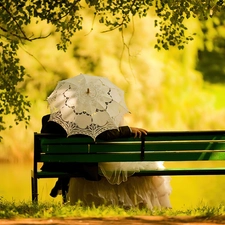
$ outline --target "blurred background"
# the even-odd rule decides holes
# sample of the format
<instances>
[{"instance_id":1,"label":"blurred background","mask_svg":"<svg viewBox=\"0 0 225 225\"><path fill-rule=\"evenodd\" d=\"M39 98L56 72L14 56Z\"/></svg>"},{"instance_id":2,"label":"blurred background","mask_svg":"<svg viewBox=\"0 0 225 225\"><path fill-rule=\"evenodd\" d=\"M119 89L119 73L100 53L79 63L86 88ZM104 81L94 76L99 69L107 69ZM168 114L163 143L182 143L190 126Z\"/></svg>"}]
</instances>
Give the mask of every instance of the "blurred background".
<instances>
[{"instance_id":1,"label":"blurred background","mask_svg":"<svg viewBox=\"0 0 225 225\"><path fill-rule=\"evenodd\" d=\"M42 115L49 114L49 110L46 99L59 81L82 73L103 76L108 78L118 86L125 91L125 97L127 105L131 112L125 119L130 126L143 127L150 131L177 130L225 130L225 29L214 17L203 24L196 20L188 19L189 33L197 33L194 40L189 43L183 50L179 50L175 47L167 51L163 50L157 51L154 47L156 41L155 34L157 30L154 27L154 18L149 16L141 19L136 18L130 26L122 35L118 31L102 32L105 28L93 23L90 12L87 10L83 30L76 33L73 38L67 52L57 50L56 46L60 37L54 33L46 39L38 40L20 48L20 58L29 75L20 87L28 97L32 104L30 111L31 120L27 130L24 124L15 125L10 129L1 132L3 139L0 143L0 177L1 181L0 190L0 196L7 200L24 201L31 201L30 173L32 168L33 150L33 132L40 132ZM171 201L174 208L186 208L203 204L214 206L224 203L225 176L191 176L189 177L172 177L171 181L172 189ZM40 201L50 201L49 193L56 179L41 179L39 183ZM52 27L44 23L28 26L28 31L46 35L52 32ZM13 119L9 115L7 119L8 123L12 123ZM54 201L61 201L61 197L57 197ZM224 166L219 161L218 166Z\"/></svg>"}]
</instances>

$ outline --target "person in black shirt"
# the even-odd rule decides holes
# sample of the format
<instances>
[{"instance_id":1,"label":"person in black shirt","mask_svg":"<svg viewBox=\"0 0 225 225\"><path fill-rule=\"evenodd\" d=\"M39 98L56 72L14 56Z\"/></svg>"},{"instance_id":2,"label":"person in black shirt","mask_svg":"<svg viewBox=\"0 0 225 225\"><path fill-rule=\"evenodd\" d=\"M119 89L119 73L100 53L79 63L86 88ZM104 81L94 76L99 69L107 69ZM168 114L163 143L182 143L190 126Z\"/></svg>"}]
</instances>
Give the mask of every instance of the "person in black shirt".
<instances>
[{"instance_id":1,"label":"person in black shirt","mask_svg":"<svg viewBox=\"0 0 225 225\"><path fill-rule=\"evenodd\" d=\"M42 171L58 171L56 170L67 172L79 172L85 179L93 181L99 181L101 178L98 173L98 164L96 163L66 163L62 169L62 164L52 163L44 163L42 167L41 168ZM126 126L121 126L117 129L113 129L105 131L97 136L97 139L101 139L107 141L112 140L117 138L134 137L139 137L139 138L143 135L147 135L147 131L145 129ZM42 117L42 124L41 133L61 134L67 136L66 132L58 123L51 121L49 121L50 115L51 114L49 114ZM67 187L68 187L69 179L71 178L58 178L55 185L51 191L49 196L55 197L57 196L59 192L62 188L62 186Z\"/></svg>"}]
</instances>

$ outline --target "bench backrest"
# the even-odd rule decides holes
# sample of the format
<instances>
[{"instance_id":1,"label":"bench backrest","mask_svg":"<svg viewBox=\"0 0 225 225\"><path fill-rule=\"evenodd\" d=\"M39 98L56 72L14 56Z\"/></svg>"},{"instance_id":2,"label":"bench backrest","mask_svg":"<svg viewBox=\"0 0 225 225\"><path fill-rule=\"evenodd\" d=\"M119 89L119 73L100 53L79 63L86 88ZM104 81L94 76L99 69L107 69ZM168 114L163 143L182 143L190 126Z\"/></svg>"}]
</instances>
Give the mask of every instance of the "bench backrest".
<instances>
[{"instance_id":1,"label":"bench backrest","mask_svg":"<svg viewBox=\"0 0 225 225\"><path fill-rule=\"evenodd\" d=\"M34 133L34 162L116 162L149 161L185 161L208 160L225 160L225 131L173 131L171 132L148 132L148 135L141 139L137 138L122 138L111 141L93 140L92 138L84 136L64 137L60 135L44 134Z\"/></svg>"}]
</instances>

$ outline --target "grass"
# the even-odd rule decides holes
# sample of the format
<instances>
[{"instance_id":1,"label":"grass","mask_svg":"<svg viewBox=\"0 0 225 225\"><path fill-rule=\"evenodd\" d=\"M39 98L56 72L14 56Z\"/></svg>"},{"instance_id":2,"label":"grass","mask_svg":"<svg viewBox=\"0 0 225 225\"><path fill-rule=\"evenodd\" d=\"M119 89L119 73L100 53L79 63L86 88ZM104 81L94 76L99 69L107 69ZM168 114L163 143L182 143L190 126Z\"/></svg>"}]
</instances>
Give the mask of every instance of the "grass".
<instances>
[{"instance_id":1,"label":"grass","mask_svg":"<svg viewBox=\"0 0 225 225\"><path fill-rule=\"evenodd\" d=\"M153 210L133 208L134 209L125 209L113 206L107 206L95 207L94 205L91 207L84 207L79 203L73 206L69 205L64 205L60 203L52 203L48 202L35 204L31 202L17 202L7 201L0 198L0 219L8 219L31 218L63 218L88 217L92 218L109 217L123 217L146 216L192 216L208 218L212 217L223 216L225 215L225 206L221 205L217 207L209 207L205 205L200 206L195 208L184 210L163 209L161 210L157 209Z\"/></svg>"}]
</instances>

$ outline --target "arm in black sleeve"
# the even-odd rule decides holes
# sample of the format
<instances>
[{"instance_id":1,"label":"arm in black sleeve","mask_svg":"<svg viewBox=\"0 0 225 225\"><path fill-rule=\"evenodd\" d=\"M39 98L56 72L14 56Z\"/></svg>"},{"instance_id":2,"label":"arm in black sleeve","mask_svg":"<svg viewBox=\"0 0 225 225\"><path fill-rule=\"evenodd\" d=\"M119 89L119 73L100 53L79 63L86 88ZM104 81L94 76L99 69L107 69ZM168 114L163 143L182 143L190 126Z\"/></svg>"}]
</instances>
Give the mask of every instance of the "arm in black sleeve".
<instances>
[{"instance_id":1,"label":"arm in black sleeve","mask_svg":"<svg viewBox=\"0 0 225 225\"><path fill-rule=\"evenodd\" d=\"M104 133L99 134L97 138L99 138L107 141L118 138L122 138L131 137L132 135L130 128L127 126L122 126L117 129L108 130L103 132Z\"/></svg>"}]
</instances>

